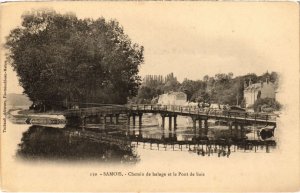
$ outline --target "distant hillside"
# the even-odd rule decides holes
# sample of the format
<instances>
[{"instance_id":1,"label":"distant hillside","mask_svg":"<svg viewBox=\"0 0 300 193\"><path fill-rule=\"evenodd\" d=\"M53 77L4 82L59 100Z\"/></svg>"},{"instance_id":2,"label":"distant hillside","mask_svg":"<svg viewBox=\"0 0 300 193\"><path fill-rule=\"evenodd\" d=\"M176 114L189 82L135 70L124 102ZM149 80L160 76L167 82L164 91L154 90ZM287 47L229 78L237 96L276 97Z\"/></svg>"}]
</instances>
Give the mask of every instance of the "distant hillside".
<instances>
[{"instance_id":1,"label":"distant hillside","mask_svg":"<svg viewBox=\"0 0 300 193\"><path fill-rule=\"evenodd\" d=\"M26 95L13 93L9 93L8 95L7 93L7 105L16 106L30 106L32 103Z\"/></svg>"}]
</instances>

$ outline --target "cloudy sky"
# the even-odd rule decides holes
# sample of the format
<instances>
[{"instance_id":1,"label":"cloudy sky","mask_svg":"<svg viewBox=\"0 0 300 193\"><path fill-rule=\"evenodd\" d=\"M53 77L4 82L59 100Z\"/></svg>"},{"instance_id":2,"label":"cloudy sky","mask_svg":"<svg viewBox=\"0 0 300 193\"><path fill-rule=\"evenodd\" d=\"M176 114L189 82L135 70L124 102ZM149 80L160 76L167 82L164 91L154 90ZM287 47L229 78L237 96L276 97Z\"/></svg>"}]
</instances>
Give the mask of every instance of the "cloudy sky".
<instances>
[{"instance_id":1,"label":"cloudy sky","mask_svg":"<svg viewBox=\"0 0 300 193\"><path fill-rule=\"evenodd\" d=\"M6 19L1 30L1 40L4 41L4 37L8 35L10 30L21 23L20 15L25 11L41 8L51 8L61 13L73 12L80 18L97 18L102 16L107 19L117 19L123 27L133 42L143 45L145 49L145 60L140 69L140 75L155 74L166 75L172 71L181 82L184 78L195 79L202 79L205 74L212 76L217 73L224 73L233 72L235 76L253 72L259 74L269 71L275 71L282 72L289 63L289 59L294 60L297 56L290 53L298 49L298 45L295 41L298 30L298 26L294 25L297 20L297 12L293 10L297 7L292 3L263 3L203 2L128 2L76 3L71 2L65 3L52 2L47 4L36 3L7 4L2 7L2 18ZM23 91L18 86L15 75L10 72L9 76L11 86L7 92L19 92Z\"/></svg>"}]
</instances>

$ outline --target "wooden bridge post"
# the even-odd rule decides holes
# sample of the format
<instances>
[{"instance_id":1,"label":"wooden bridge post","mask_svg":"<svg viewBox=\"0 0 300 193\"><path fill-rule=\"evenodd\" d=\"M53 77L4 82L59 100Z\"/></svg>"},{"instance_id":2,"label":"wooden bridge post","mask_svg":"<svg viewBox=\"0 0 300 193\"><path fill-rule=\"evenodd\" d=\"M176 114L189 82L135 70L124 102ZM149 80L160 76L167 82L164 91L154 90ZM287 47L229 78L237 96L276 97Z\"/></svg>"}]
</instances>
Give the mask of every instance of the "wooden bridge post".
<instances>
[{"instance_id":1,"label":"wooden bridge post","mask_svg":"<svg viewBox=\"0 0 300 193\"><path fill-rule=\"evenodd\" d=\"M193 124L193 130L195 130L195 134L197 130L195 129L197 128L196 125L197 121L197 117L193 116L190 118L192 118Z\"/></svg>"},{"instance_id":2,"label":"wooden bridge post","mask_svg":"<svg viewBox=\"0 0 300 193\"><path fill-rule=\"evenodd\" d=\"M228 123L230 134L231 138L232 136L232 122L230 120Z\"/></svg>"},{"instance_id":3,"label":"wooden bridge post","mask_svg":"<svg viewBox=\"0 0 300 193\"><path fill-rule=\"evenodd\" d=\"M208 119L205 119L204 121L205 135L209 134L208 133Z\"/></svg>"},{"instance_id":4,"label":"wooden bridge post","mask_svg":"<svg viewBox=\"0 0 300 193\"><path fill-rule=\"evenodd\" d=\"M198 121L199 121L199 128L202 129L202 119L200 117Z\"/></svg>"},{"instance_id":5,"label":"wooden bridge post","mask_svg":"<svg viewBox=\"0 0 300 193\"><path fill-rule=\"evenodd\" d=\"M106 117L107 119L107 116L105 114L104 117L103 124L106 125L107 121Z\"/></svg>"},{"instance_id":6,"label":"wooden bridge post","mask_svg":"<svg viewBox=\"0 0 300 193\"><path fill-rule=\"evenodd\" d=\"M177 115L174 115L174 131L176 129L177 125Z\"/></svg>"},{"instance_id":7,"label":"wooden bridge post","mask_svg":"<svg viewBox=\"0 0 300 193\"><path fill-rule=\"evenodd\" d=\"M161 114L162 120L162 126L161 124L162 128L164 128L165 124L165 115L163 114Z\"/></svg>"},{"instance_id":8,"label":"wooden bridge post","mask_svg":"<svg viewBox=\"0 0 300 193\"><path fill-rule=\"evenodd\" d=\"M202 136L203 132L202 127L203 129L202 124L202 120L203 119L199 118L199 135Z\"/></svg>"},{"instance_id":9,"label":"wooden bridge post","mask_svg":"<svg viewBox=\"0 0 300 193\"><path fill-rule=\"evenodd\" d=\"M144 114L140 113L138 114L139 118L139 125L142 125L142 115Z\"/></svg>"},{"instance_id":10,"label":"wooden bridge post","mask_svg":"<svg viewBox=\"0 0 300 193\"><path fill-rule=\"evenodd\" d=\"M126 134L126 139L130 139L130 126L128 125L126 125L126 129L125 136Z\"/></svg>"},{"instance_id":11,"label":"wooden bridge post","mask_svg":"<svg viewBox=\"0 0 300 193\"><path fill-rule=\"evenodd\" d=\"M244 125L242 124L240 124L240 134L241 140L244 136Z\"/></svg>"},{"instance_id":12,"label":"wooden bridge post","mask_svg":"<svg viewBox=\"0 0 300 193\"><path fill-rule=\"evenodd\" d=\"M233 124L235 125L235 136L237 139L238 135L238 123Z\"/></svg>"},{"instance_id":13,"label":"wooden bridge post","mask_svg":"<svg viewBox=\"0 0 300 193\"><path fill-rule=\"evenodd\" d=\"M197 137L197 132L196 127L194 128L193 126L193 130L194 136L193 135L192 140Z\"/></svg>"},{"instance_id":14,"label":"wooden bridge post","mask_svg":"<svg viewBox=\"0 0 300 193\"><path fill-rule=\"evenodd\" d=\"M162 133L162 138L164 141L165 137L165 130L163 128Z\"/></svg>"},{"instance_id":15,"label":"wooden bridge post","mask_svg":"<svg viewBox=\"0 0 300 193\"><path fill-rule=\"evenodd\" d=\"M138 130L139 131L138 135L141 139L142 138L142 134L141 125L140 123Z\"/></svg>"},{"instance_id":16,"label":"wooden bridge post","mask_svg":"<svg viewBox=\"0 0 300 193\"><path fill-rule=\"evenodd\" d=\"M172 126L172 117L173 116L169 115L169 130L171 130Z\"/></svg>"},{"instance_id":17,"label":"wooden bridge post","mask_svg":"<svg viewBox=\"0 0 300 193\"><path fill-rule=\"evenodd\" d=\"M135 114L132 115L133 121L133 125L135 125Z\"/></svg>"},{"instance_id":18,"label":"wooden bridge post","mask_svg":"<svg viewBox=\"0 0 300 193\"><path fill-rule=\"evenodd\" d=\"M127 124L130 125L130 114L127 114Z\"/></svg>"}]
</instances>

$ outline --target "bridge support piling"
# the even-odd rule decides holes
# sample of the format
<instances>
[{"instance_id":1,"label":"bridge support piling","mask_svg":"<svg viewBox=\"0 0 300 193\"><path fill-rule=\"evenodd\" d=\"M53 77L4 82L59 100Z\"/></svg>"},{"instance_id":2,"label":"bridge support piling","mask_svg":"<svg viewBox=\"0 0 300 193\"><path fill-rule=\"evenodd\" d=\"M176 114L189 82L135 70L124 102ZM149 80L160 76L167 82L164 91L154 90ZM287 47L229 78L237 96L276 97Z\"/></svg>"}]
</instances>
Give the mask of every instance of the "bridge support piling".
<instances>
[{"instance_id":1,"label":"bridge support piling","mask_svg":"<svg viewBox=\"0 0 300 193\"><path fill-rule=\"evenodd\" d=\"M240 126L240 137L243 138L244 136L244 125L242 123Z\"/></svg>"},{"instance_id":2,"label":"bridge support piling","mask_svg":"<svg viewBox=\"0 0 300 193\"><path fill-rule=\"evenodd\" d=\"M195 117L192 117L193 125L193 129L196 130L196 121L197 121Z\"/></svg>"},{"instance_id":3,"label":"bridge support piling","mask_svg":"<svg viewBox=\"0 0 300 193\"><path fill-rule=\"evenodd\" d=\"M138 135L141 139L142 138L142 134L141 125L139 125L139 128L138 133L139 131Z\"/></svg>"},{"instance_id":4,"label":"bridge support piling","mask_svg":"<svg viewBox=\"0 0 300 193\"><path fill-rule=\"evenodd\" d=\"M130 115L128 113L127 118L127 124L130 125Z\"/></svg>"},{"instance_id":5,"label":"bridge support piling","mask_svg":"<svg viewBox=\"0 0 300 193\"><path fill-rule=\"evenodd\" d=\"M200 119L198 120L199 124L199 129L202 129L202 119Z\"/></svg>"},{"instance_id":6,"label":"bridge support piling","mask_svg":"<svg viewBox=\"0 0 300 193\"><path fill-rule=\"evenodd\" d=\"M134 114L132 115L133 121L133 125L135 125L135 115Z\"/></svg>"},{"instance_id":7,"label":"bridge support piling","mask_svg":"<svg viewBox=\"0 0 300 193\"><path fill-rule=\"evenodd\" d=\"M174 131L176 129L177 125L177 115L174 115Z\"/></svg>"},{"instance_id":8,"label":"bridge support piling","mask_svg":"<svg viewBox=\"0 0 300 193\"><path fill-rule=\"evenodd\" d=\"M161 125L163 129L165 126L165 116L164 115L160 115L162 116L162 125Z\"/></svg>"},{"instance_id":9,"label":"bridge support piling","mask_svg":"<svg viewBox=\"0 0 300 193\"><path fill-rule=\"evenodd\" d=\"M229 132L230 130L230 136L232 136L232 122L228 122Z\"/></svg>"},{"instance_id":10,"label":"bridge support piling","mask_svg":"<svg viewBox=\"0 0 300 193\"><path fill-rule=\"evenodd\" d=\"M234 124L235 128L235 133L234 131L235 135L236 139L238 136L238 124L236 123Z\"/></svg>"},{"instance_id":11,"label":"bridge support piling","mask_svg":"<svg viewBox=\"0 0 300 193\"><path fill-rule=\"evenodd\" d=\"M172 126L172 116L169 116L169 130L171 130Z\"/></svg>"},{"instance_id":12,"label":"bridge support piling","mask_svg":"<svg viewBox=\"0 0 300 193\"><path fill-rule=\"evenodd\" d=\"M204 131L205 133L204 132L205 136L208 134L208 119L205 119L204 122Z\"/></svg>"},{"instance_id":13,"label":"bridge support piling","mask_svg":"<svg viewBox=\"0 0 300 193\"><path fill-rule=\"evenodd\" d=\"M195 138L196 136L197 138L197 132L196 128L193 128ZM193 138L194 138L194 137L193 136Z\"/></svg>"},{"instance_id":14,"label":"bridge support piling","mask_svg":"<svg viewBox=\"0 0 300 193\"><path fill-rule=\"evenodd\" d=\"M202 136L203 132L202 127L203 129L202 124L202 119L200 117L198 121L199 121L199 135Z\"/></svg>"},{"instance_id":15,"label":"bridge support piling","mask_svg":"<svg viewBox=\"0 0 300 193\"><path fill-rule=\"evenodd\" d=\"M142 125L142 116L143 114L141 112L139 115L138 113L139 119L139 125Z\"/></svg>"}]
</instances>

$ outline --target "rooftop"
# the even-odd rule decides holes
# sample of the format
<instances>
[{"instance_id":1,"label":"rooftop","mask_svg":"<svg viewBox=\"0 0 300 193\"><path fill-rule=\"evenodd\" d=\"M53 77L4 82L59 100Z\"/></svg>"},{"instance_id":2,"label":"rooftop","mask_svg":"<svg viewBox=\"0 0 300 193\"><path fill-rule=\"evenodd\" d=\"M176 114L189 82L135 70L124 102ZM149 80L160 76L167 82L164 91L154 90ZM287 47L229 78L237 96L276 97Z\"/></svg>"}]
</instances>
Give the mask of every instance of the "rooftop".
<instances>
[{"instance_id":1,"label":"rooftop","mask_svg":"<svg viewBox=\"0 0 300 193\"><path fill-rule=\"evenodd\" d=\"M245 88L245 90L256 90L260 89L266 85L270 85L268 84L275 85L271 82L261 82L263 83L258 83L252 84Z\"/></svg>"}]
</instances>

